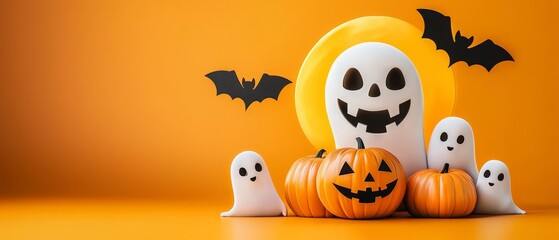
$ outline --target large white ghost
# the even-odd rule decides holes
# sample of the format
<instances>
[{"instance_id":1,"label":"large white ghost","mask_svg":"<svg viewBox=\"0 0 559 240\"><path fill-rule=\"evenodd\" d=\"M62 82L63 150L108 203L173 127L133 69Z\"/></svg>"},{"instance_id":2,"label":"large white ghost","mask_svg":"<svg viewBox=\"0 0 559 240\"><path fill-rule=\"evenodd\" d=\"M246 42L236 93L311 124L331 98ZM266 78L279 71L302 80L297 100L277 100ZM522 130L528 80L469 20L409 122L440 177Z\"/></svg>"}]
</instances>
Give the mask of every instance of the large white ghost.
<instances>
[{"instance_id":1,"label":"large white ghost","mask_svg":"<svg viewBox=\"0 0 559 240\"><path fill-rule=\"evenodd\" d=\"M397 157L402 164L408 177L418 170L427 168L423 130L423 101L422 88L419 76L412 62L402 51L388 44L376 42L366 42L352 46L339 55L332 65L327 78L325 89L325 101L328 118L333 132L336 148L349 147L355 147L355 137L361 137L367 147L380 147L389 151Z\"/></svg>"},{"instance_id":2,"label":"large white ghost","mask_svg":"<svg viewBox=\"0 0 559 240\"><path fill-rule=\"evenodd\" d=\"M240 216L287 216L286 208L283 202L280 198L274 186L266 164L264 160L258 153L251 151L244 151L237 155L232 162L230 172L234 196L234 204L231 210L221 213L221 217Z\"/></svg>"},{"instance_id":3,"label":"large white ghost","mask_svg":"<svg viewBox=\"0 0 559 240\"><path fill-rule=\"evenodd\" d=\"M464 119L457 117L447 117L440 121L435 127L431 136L427 157L428 167L434 169L442 169L445 163L449 163L451 169L460 169L466 171L472 178L474 183L477 181L478 173L475 157L475 145L473 131L469 123Z\"/></svg>"},{"instance_id":4,"label":"large white ghost","mask_svg":"<svg viewBox=\"0 0 559 240\"><path fill-rule=\"evenodd\" d=\"M474 213L485 214L525 214L525 211L516 206L512 198L511 189L511 183L509 169L504 162L497 160L490 160L484 164L480 171L480 175L477 181L476 188L478 197Z\"/></svg>"}]
</instances>

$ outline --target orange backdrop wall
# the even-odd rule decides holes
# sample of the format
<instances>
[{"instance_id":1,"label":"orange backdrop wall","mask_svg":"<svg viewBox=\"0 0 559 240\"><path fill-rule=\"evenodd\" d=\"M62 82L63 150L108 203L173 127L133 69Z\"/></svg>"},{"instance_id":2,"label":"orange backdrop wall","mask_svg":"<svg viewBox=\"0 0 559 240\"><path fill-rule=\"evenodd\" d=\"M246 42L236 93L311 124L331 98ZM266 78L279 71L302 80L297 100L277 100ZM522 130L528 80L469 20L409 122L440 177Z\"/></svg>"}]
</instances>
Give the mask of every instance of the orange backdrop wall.
<instances>
[{"instance_id":1,"label":"orange backdrop wall","mask_svg":"<svg viewBox=\"0 0 559 240\"><path fill-rule=\"evenodd\" d=\"M266 160L277 188L283 197L283 181L293 160L316 151L301 131L294 108L294 83L287 86L276 101L270 100L253 104L246 112L240 99L232 100L225 95L216 96L215 87L204 75L215 70L236 70L239 76L258 80L263 73L281 75L295 82L300 67L307 53L322 36L337 25L361 16L385 15L402 19L423 30L423 22L416 8L431 8L451 16L454 29L467 36L475 35L474 45L488 38L505 47L515 57L515 62L500 63L489 73L480 66L469 67L463 62L453 65L457 89L453 114L467 119L474 129L479 168L489 159L501 159L508 164L512 174L513 194L518 204L558 205L559 201L557 174L559 164L556 154L559 132L559 109L557 97L559 90L558 32L557 28L559 3L552 1L533 2L527 1L359 1L349 0L332 3L321 1L152 1L1 1L0 6L0 195L4 198L35 197L169 198L232 202L229 175L230 162L238 152L250 149L259 152Z\"/></svg>"}]
</instances>

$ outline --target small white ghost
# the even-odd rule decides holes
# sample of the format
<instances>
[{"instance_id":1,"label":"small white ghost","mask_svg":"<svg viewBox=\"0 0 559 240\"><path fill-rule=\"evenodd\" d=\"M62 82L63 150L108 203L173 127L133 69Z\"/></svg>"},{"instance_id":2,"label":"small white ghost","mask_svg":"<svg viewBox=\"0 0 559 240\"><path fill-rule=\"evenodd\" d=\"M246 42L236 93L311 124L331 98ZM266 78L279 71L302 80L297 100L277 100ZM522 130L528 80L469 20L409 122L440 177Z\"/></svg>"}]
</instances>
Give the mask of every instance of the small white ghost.
<instances>
[{"instance_id":1,"label":"small white ghost","mask_svg":"<svg viewBox=\"0 0 559 240\"><path fill-rule=\"evenodd\" d=\"M471 176L474 183L477 181L478 173L475 157L475 145L473 131L469 123L464 119L457 117L448 117L441 120L435 127L431 135L429 147L427 155L428 168L435 169L442 169L445 163L449 163L450 168L464 170Z\"/></svg>"},{"instance_id":2,"label":"small white ghost","mask_svg":"<svg viewBox=\"0 0 559 240\"><path fill-rule=\"evenodd\" d=\"M221 213L221 217L240 216L287 216L287 209L277 193L272 181L266 164L264 160L258 153L251 151L244 151L239 154L233 159L230 172L234 196L234 204L231 210Z\"/></svg>"},{"instance_id":3,"label":"small white ghost","mask_svg":"<svg viewBox=\"0 0 559 240\"><path fill-rule=\"evenodd\" d=\"M512 198L511 189L510 175L507 165L498 160L490 160L483 165L480 172L480 176L477 181L476 188L478 197L476 207L473 213L486 214L525 214L525 211L517 207Z\"/></svg>"}]
</instances>

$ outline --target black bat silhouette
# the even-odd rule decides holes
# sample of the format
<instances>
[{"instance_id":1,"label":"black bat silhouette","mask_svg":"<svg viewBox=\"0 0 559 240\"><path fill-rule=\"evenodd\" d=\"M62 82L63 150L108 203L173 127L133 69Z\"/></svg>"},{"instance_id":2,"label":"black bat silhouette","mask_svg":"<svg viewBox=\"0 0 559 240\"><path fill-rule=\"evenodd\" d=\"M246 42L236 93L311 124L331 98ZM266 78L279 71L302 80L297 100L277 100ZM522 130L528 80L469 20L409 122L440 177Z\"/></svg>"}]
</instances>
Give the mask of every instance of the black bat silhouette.
<instances>
[{"instance_id":1,"label":"black bat silhouette","mask_svg":"<svg viewBox=\"0 0 559 240\"><path fill-rule=\"evenodd\" d=\"M227 94L233 99L238 98L242 99L245 105L245 112L251 104L256 101L261 102L268 97L277 100L280 93L285 86L291 83L291 81L285 78L264 73L261 78L257 86L255 88L255 80L247 81L243 78L241 83L239 80L235 71L218 70L204 75L207 77L216 85L217 95L223 94Z\"/></svg>"},{"instance_id":2,"label":"black bat silhouette","mask_svg":"<svg viewBox=\"0 0 559 240\"><path fill-rule=\"evenodd\" d=\"M483 66L488 72L498 63L509 60L514 61L513 57L503 48L495 44L492 40L488 39L476 46L469 48L475 38L473 36L469 38L462 36L458 30L453 40L451 29L451 18L436 11L428 9L417 9L424 21L424 32L422 38L427 38L435 42L437 48L446 51L450 59L449 67L459 61L464 61L470 66L476 64Z\"/></svg>"}]
</instances>

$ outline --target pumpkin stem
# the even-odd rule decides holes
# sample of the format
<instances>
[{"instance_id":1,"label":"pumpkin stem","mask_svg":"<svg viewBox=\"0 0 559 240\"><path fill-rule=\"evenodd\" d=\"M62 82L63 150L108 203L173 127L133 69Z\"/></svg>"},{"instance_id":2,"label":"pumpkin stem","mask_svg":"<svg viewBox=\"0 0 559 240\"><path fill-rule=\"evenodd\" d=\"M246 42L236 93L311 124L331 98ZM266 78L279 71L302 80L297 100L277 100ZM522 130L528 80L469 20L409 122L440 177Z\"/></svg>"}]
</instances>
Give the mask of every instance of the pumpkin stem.
<instances>
[{"instance_id":1,"label":"pumpkin stem","mask_svg":"<svg viewBox=\"0 0 559 240\"><path fill-rule=\"evenodd\" d=\"M320 149L318 153L316 154L316 158L322 158L323 153L324 155L325 150L324 149Z\"/></svg>"},{"instance_id":2,"label":"pumpkin stem","mask_svg":"<svg viewBox=\"0 0 559 240\"><path fill-rule=\"evenodd\" d=\"M359 137L356 138L356 139L358 147L358 149L365 149L364 143L363 142L361 138Z\"/></svg>"},{"instance_id":3,"label":"pumpkin stem","mask_svg":"<svg viewBox=\"0 0 559 240\"><path fill-rule=\"evenodd\" d=\"M449 167L449 163L445 163L441 172L443 174L448 173Z\"/></svg>"}]
</instances>

